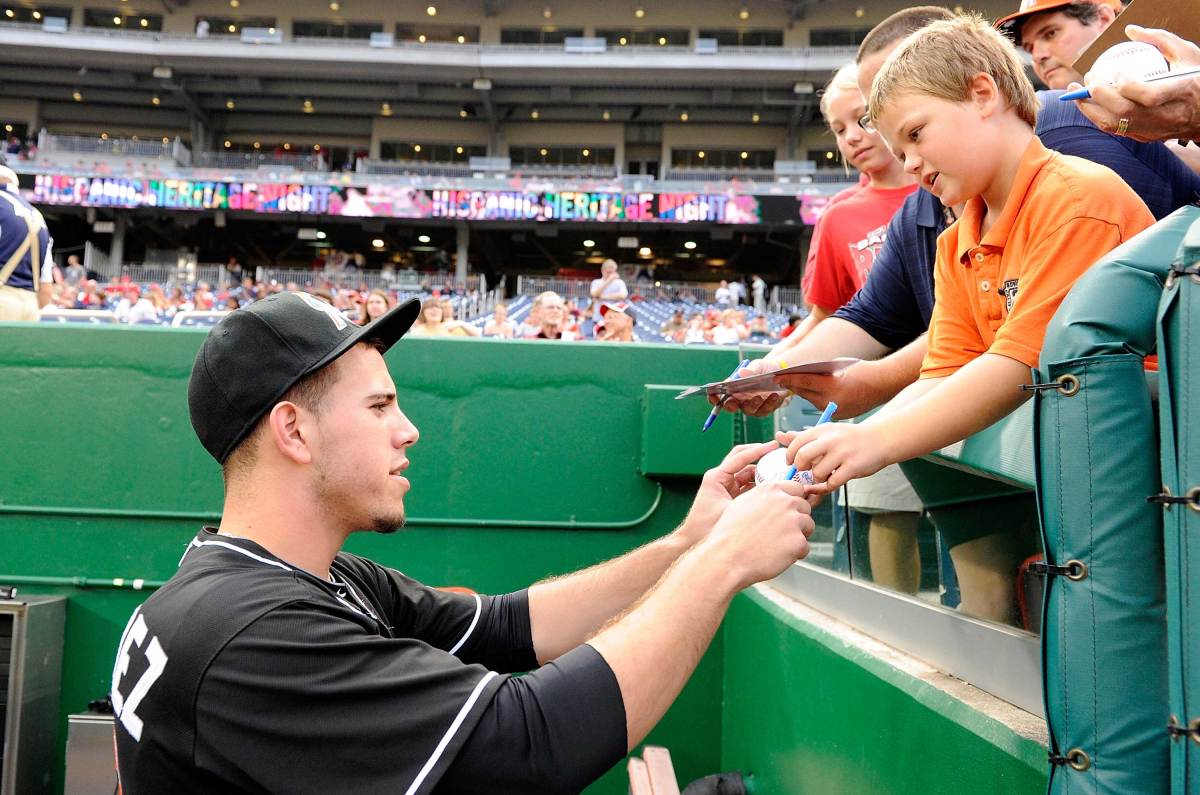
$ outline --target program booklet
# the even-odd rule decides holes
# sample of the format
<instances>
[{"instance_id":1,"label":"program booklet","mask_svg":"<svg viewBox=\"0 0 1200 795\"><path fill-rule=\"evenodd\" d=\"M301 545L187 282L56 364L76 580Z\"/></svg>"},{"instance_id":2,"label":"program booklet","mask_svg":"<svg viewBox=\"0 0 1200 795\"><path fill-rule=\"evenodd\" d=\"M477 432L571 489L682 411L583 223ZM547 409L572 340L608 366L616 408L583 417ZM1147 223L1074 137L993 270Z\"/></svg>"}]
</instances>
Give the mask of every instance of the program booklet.
<instances>
[{"instance_id":1,"label":"program booklet","mask_svg":"<svg viewBox=\"0 0 1200 795\"><path fill-rule=\"evenodd\" d=\"M801 374L833 375L860 361L856 358L841 357L830 360L806 363L787 367L761 374L738 379L734 378L687 388L677 395L676 400L698 394L724 396L736 394L769 392L782 393L788 390L774 382L774 378L780 375Z\"/></svg>"}]
</instances>

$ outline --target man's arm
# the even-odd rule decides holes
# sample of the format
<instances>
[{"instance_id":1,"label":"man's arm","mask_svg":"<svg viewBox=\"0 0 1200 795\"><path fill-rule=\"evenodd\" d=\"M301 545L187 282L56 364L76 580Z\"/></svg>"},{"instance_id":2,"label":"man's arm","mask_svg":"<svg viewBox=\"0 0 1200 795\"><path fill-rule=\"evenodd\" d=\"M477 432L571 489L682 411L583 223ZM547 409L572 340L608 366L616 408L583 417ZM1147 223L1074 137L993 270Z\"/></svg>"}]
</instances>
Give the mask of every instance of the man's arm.
<instances>
[{"instance_id":1,"label":"man's arm","mask_svg":"<svg viewBox=\"0 0 1200 795\"><path fill-rule=\"evenodd\" d=\"M927 347L927 335L922 335L910 344L890 355L876 361L862 361L834 375L819 375L797 374L776 377L776 382L822 409L831 401L839 406L834 418L841 419L855 417L894 398L918 379ZM834 318L822 325L844 322Z\"/></svg>"},{"instance_id":2,"label":"man's arm","mask_svg":"<svg viewBox=\"0 0 1200 795\"><path fill-rule=\"evenodd\" d=\"M888 465L926 454L963 439L989 426L1013 411L1027 399L1030 394L1019 389L1029 378L1029 366L1005 356L985 353L947 377L938 379L934 387L919 381L908 393L899 396L903 404L893 410L887 410L858 425L842 424L818 426L796 434L785 434L780 438L789 443L788 456L800 470L811 469L816 482L826 482L826 490L836 489L853 479L873 474Z\"/></svg>"},{"instance_id":3,"label":"man's arm","mask_svg":"<svg viewBox=\"0 0 1200 795\"><path fill-rule=\"evenodd\" d=\"M763 455L778 446L773 442L735 447L717 467L706 472L692 507L683 524L674 532L615 559L566 576L536 583L528 591L530 621L535 653L540 663L554 659L576 647L613 617L641 598L682 554L706 537L732 499L753 487L753 464Z\"/></svg>"}]
</instances>

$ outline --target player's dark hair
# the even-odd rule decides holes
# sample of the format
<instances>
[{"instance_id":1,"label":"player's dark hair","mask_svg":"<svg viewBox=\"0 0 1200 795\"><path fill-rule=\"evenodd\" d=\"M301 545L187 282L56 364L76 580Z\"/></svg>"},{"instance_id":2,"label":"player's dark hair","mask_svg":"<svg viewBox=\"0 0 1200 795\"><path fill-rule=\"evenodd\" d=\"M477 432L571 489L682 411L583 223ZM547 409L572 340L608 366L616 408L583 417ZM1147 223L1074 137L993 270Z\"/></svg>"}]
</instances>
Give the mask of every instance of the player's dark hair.
<instances>
[{"instance_id":1,"label":"player's dark hair","mask_svg":"<svg viewBox=\"0 0 1200 795\"><path fill-rule=\"evenodd\" d=\"M860 45L856 58L856 63L860 63L863 59L884 49L905 38L912 33L923 28L932 22L954 18L954 13L945 7L928 5L907 8L892 14L877 25L868 33Z\"/></svg>"},{"instance_id":2,"label":"player's dark hair","mask_svg":"<svg viewBox=\"0 0 1200 795\"><path fill-rule=\"evenodd\" d=\"M1083 1L1081 2L1073 2L1065 6L1060 7L1052 10L1058 11L1086 26L1094 23L1099 18L1099 4Z\"/></svg>"}]
</instances>

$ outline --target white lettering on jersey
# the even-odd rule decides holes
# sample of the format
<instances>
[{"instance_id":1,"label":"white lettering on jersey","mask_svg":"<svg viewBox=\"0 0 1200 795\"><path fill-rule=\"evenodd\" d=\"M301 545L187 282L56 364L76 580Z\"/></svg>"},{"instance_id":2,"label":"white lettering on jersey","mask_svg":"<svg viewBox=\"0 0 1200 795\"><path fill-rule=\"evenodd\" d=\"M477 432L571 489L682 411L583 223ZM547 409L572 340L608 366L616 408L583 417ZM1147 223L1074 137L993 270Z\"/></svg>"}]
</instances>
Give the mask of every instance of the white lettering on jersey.
<instances>
[{"instance_id":1,"label":"white lettering on jersey","mask_svg":"<svg viewBox=\"0 0 1200 795\"><path fill-rule=\"evenodd\" d=\"M135 741L140 741L144 725L136 710L152 686L162 674L168 659L156 635L146 643L149 629L139 608L134 614L122 640L114 670L111 698L115 714ZM131 647L135 646L143 650L149 666L134 684L127 697L122 694L119 688L122 679L129 669L131 658Z\"/></svg>"},{"instance_id":2,"label":"white lettering on jersey","mask_svg":"<svg viewBox=\"0 0 1200 795\"><path fill-rule=\"evenodd\" d=\"M338 330L342 330L347 327L348 321L332 306L306 293L301 293L297 292L293 294L305 302L309 307L326 315L332 320Z\"/></svg>"}]
</instances>

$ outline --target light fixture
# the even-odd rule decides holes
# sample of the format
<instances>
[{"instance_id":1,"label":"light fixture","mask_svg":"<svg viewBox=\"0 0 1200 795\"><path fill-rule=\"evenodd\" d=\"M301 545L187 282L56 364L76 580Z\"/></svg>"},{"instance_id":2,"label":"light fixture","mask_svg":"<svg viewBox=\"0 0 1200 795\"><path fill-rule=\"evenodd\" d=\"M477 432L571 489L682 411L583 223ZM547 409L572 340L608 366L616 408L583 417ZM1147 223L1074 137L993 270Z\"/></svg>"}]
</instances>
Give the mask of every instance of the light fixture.
<instances>
[{"instance_id":1,"label":"light fixture","mask_svg":"<svg viewBox=\"0 0 1200 795\"><path fill-rule=\"evenodd\" d=\"M648 257L652 256L652 251L648 246L644 246L638 249L638 255L642 257Z\"/></svg>"},{"instance_id":2,"label":"light fixture","mask_svg":"<svg viewBox=\"0 0 1200 795\"><path fill-rule=\"evenodd\" d=\"M145 18L141 18L139 22L141 28L146 28L149 26L149 20Z\"/></svg>"},{"instance_id":3,"label":"light fixture","mask_svg":"<svg viewBox=\"0 0 1200 795\"><path fill-rule=\"evenodd\" d=\"M607 121L611 119L611 114L609 110L604 110L602 114L602 120Z\"/></svg>"},{"instance_id":4,"label":"light fixture","mask_svg":"<svg viewBox=\"0 0 1200 795\"><path fill-rule=\"evenodd\" d=\"M686 241L683 245L685 249L689 250L693 250L697 247L697 243L693 241Z\"/></svg>"},{"instance_id":5,"label":"light fixture","mask_svg":"<svg viewBox=\"0 0 1200 795\"><path fill-rule=\"evenodd\" d=\"M316 152L320 152L321 148L319 144L314 144L313 147L313 151Z\"/></svg>"},{"instance_id":6,"label":"light fixture","mask_svg":"<svg viewBox=\"0 0 1200 795\"><path fill-rule=\"evenodd\" d=\"M535 120L539 119L540 115L539 111L536 108L531 111L530 115L531 119Z\"/></svg>"},{"instance_id":7,"label":"light fixture","mask_svg":"<svg viewBox=\"0 0 1200 795\"><path fill-rule=\"evenodd\" d=\"M389 102L382 102L380 111L383 116L392 116L392 109Z\"/></svg>"},{"instance_id":8,"label":"light fixture","mask_svg":"<svg viewBox=\"0 0 1200 795\"><path fill-rule=\"evenodd\" d=\"M680 114L680 121L683 122L687 122L689 119L689 114L685 111Z\"/></svg>"},{"instance_id":9,"label":"light fixture","mask_svg":"<svg viewBox=\"0 0 1200 795\"><path fill-rule=\"evenodd\" d=\"M133 135L132 137L131 135L131 140L135 143L139 141L139 136L135 135Z\"/></svg>"},{"instance_id":10,"label":"light fixture","mask_svg":"<svg viewBox=\"0 0 1200 795\"><path fill-rule=\"evenodd\" d=\"M747 151L742 151L740 154L740 158L744 160L749 158L749 156Z\"/></svg>"},{"instance_id":11,"label":"light fixture","mask_svg":"<svg viewBox=\"0 0 1200 795\"><path fill-rule=\"evenodd\" d=\"M456 147L456 154L462 155L464 152L464 147L460 145Z\"/></svg>"},{"instance_id":12,"label":"light fixture","mask_svg":"<svg viewBox=\"0 0 1200 795\"><path fill-rule=\"evenodd\" d=\"M548 150L545 148L540 148L539 153L542 157L546 157L548 154Z\"/></svg>"},{"instance_id":13,"label":"light fixture","mask_svg":"<svg viewBox=\"0 0 1200 795\"><path fill-rule=\"evenodd\" d=\"M419 153L423 150L420 144L414 144L413 147L413 151L417 153Z\"/></svg>"},{"instance_id":14,"label":"light fixture","mask_svg":"<svg viewBox=\"0 0 1200 795\"><path fill-rule=\"evenodd\" d=\"M9 18L13 18L15 17L15 13L13 9L10 8L5 10L5 15Z\"/></svg>"},{"instance_id":15,"label":"light fixture","mask_svg":"<svg viewBox=\"0 0 1200 795\"><path fill-rule=\"evenodd\" d=\"M459 117L464 119L468 117L469 113L468 109L464 106L465 107L460 108L458 113Z\"/></svg>"},{"instance_id":16,"label":"light fixture","mask_svg":"<svg viewBox=\"0 0 1200 795\"><path fill-rule=\"evenodd\" d=\"M283 144L284 151L290 151L291 149L291 145L288 141Z\"/></svg>"},{"instance_id":17,"label":"light fixture","mask_svg":"<svg viewBox=\"0 0 1200 795\"><path fill-rule=\"evenodd\" d=\"M32 18L35 20L40 20L42 17L41 11L35 10L32 13Z\"/></svg>"},{"instance_id":18,"label":"light fixture","mask_svg":"<svg viewBox=\"0 0 1200 795\"><path fill-rule=\"evenodd\" d=\"M6 133L12 133L14 128L12 124L5 124L4 127Z\"/></svg>"},{"instance_id":19,"label":"light fixture","mask_svg":"<svg viewBox=\"0 0 1200 795\"><path fill-rule=\"evenodd\" d=\"M466 43L466 39L465 35L461 34L459 34L456 39L459 44L464 44Z\"/></svg>"},{"instance_id":20,"label":"light fixture","mask_svg":"<svg viewBox=\"0 0 1200 795\"><path fill-rule=\"evenodd\" d=\"M661 47L667 44L667 39L664 37L659 36L658 43Z\"/></svg>"},{"instance_id":21,"label":"light fixture","mask_svg":"<svg viewBox=\"0 0 1200 795\"><path fill-rule=\"evenodd\" d=\"M825 153L825 159L829 160L833 160L834 155L832 151L828 151L826 152Z\"/></svg>"},{"instance_id":22,"label":"light fixture","mask_svg":"<svg viewBox=\"0 0 1200 795\"><path fill-rule=\"evenodd\" d=\"M159 96L155 95L151 99L151 104L155 106L159 106L161 104L161 100Z\"/></svg>"},{"instance_id":23,"label":"light fixture","mask_svg":"<svg viewBox=\"0 0 1200 795\"><path fill-rule=\"evenodd\" d=\"M582 151L582 156L585 157L589 157L590 155L590 149L586 148L585 147Z\"/></svg>"},{"instance_id":24,"label":"light fixture","mask_svg":"<svg viewBox=\"0 0 1200 795\"><path fill-rule=\"evenodd\" d=\"M621 36L618 41L621 46L623 46L627 45L628 41L626 37L625 36Z\"/></svg>"},{"instance_id":25,"label":"light fixture","mask_svg":"<svg viewBox=\"0 0 1200 795\"><path fill-rule=\"evenodd\" d=\"M230 7L235 9L239 7L240 5L240 0L229 0Z\"/></svg>"},{"instance_id":26,"label":"light fixture","mask_svg":"<svg viewBox=\"0 0 1200 795\"><path fill-rule=\"evenodd\" d=\"M225 102L225 106L227 110L234 110L236 106L234 100L230 98Z\"/></svg>"},{"instance_id":27,"label":"light fixture","mask_svg":"<svg viewBox=\"0 0 1200 795\"><path fill-rule=\"evenodd\" d=\"M752 114L751 119L752 123L757 124L760 122L761 118L759 113L756 112Z\"/></svg>"},{"instance_id":28,"label":"light fixture","mask_svg":"<svg viewBox=\"0 0 1200 795\"><path fill-rule=\"evenodd\" d=\"M259 141L254 141L252 145L254 150L260 150L261 148L261 142Z\"/></svg>"},{"instance_id":29,"label":"light fixture","mask_svg":"<svg viewBox=\"0 0 1200 795\"><path fill-rule=\"evenodd\" d=\"M372 246L375 248L383 248L385 245L385 240L378 238L372 239Z\"/></svg>"},{"instance_id":30,"label":"light fixture","mask_svg":"<svg viewBox=\"0 0 1200 795\"><path fill-rule=\"evenodd\" d=\"M697 153L697 155L699 159L703 159L706 157L706 153L702 150Z\"/></svg>"},{"instance_id":31,"label":"light fixture","mask_svg":"<svg viewBox=\"0 0 1200 795\"><path fill-rule=\"evenodd\" d=\"M164 145L169 143L169 139L167 136L163 136L161 140Z\"/></svg>"},{"instance_id":32,"label":"light fixture","mask_svg":"<svg viewBox=\"0 0 1200 795\"><path fill-rule=\"evenodd\" d=\"M268 34L273 36L276 32L276 28L274 27L268 27Z\"/></svg>"},{"instance_id":33,"label":"light fixture","mask_svg":"<svg viewBox=\"0 0 1200 795\"><path fill-rule=\"evenodd\" d=\"M645 18L646 12L644 8L639 6L635 9L634 14L635 18L640 19Z\"/></svg>"},{"instance_id":34,"label":"light fixture","mask_svg":"<svg viewBox=\"0 0 1200 795\"><path fill-rule=\"evenodd\" d=\"M327 233L321 229L316 232L316 238L319 240L323 240L327 238Z\"/></svg>"},{"instance_id":35,"label":"light fixture","mask_svg":"<svg viewBox=\"0 0 1200 795\"><path fill-rule=\"evenodd\" d=\"M227 149L232 147L232 143L230 140L226 139L223 143L225 149L226 148Z\"/></svg>"},{"instance_id":36,"label":"light fixture","mask_svg":"<svg viewBox=\"0 0 1200 795\"><path fill-rule=\"evenodd\" d=\"M113 20L114 25L119 26L122 24L122 18L119 16L115 16L114 15Z\"/></svg>"},{"instance_id":37,"label":"light fixture","mask_svg":"<svg viewBox=\"0 0 1200 795\"><path fill-rule=\"evenodd\" d=\"M436 16L437 12L437 8L433 5L429 5L426 9L427 15L432 16Z\"/></svg>"},{"instance_id":38,"label":"light fixture","mask_svg":"<svg viewBox=\"0 0 1200 795\"><path fill-rule=\"evenodd\" d=\"M586 239L582 241L583 248L592 248L596 245L594 240Z\"/></svg>"},{"instance_id":39,"label":"light fixture","mask_svg":"<svg viewBox=\"0 0 1200 795\"><path fill-rule=\"evenodd\" d=\"M750 13L747 7L743 7L739 10L738 15L739 19L746 20L750 18Z\"/></svg>"},{"instance_id":40,"label":"light fixture","mask_svg":"<svg viewBox=\"0 0 1200 795\"><path fill-rule=\"evenodd\" d=\"M77 102L83 102L83 94L77 89L72 92L72 99Z\"/></svg>"},{"instance_id":41,"label":"light fixture","mask_svg":"<svg viewBox=\"0 0 1200 795\"><path fill-rule=\"evenodd\" d=\"M231 23L232 24L229 24L227 29L229 33L236 33L236 25Z\"/></svg>"},{"instance_id":42,"label":"light fixture","mask_svg":"<svg viewBox=\"0 0 1200 795\"><path fill-rule=\"evenodd\" d=\"M340 4L337 0L333 0L333 1L329 3L329 9L334 12L340 11Z\"/></svg>"},{"instance_id":43,"label":"light fixture","mask_svg":"<svg viewBox=\"0 0 1200 795\"><path fill-rule=\"evenodd\" d=\"M419 34L418 37L418 42L424 44L422 43L426 43L427 39L426 35L424 34Z\"/></svg>"},{"instance_id":44,"label":"light fixture","mask_svg":"<svg viewBox=\"0 0 1200 795\"><path fill-rule=\"evenodd\" d=\"M431 242L431 238L427 235L422 234L418 236L417 241L423 244L427 244Z\"/></svg>"},{"instance_id":45,"label":"light fixture","mask_svg":"<svg viewBox=\"0 0 1200 795\"><path fill-rule=\"evenodd\" d=\"M100 136L100 140L107 141L109 137L109 136L107 132L102 132Z\"/></svg>"},{"instance_id":46,"label":"light fixture","mask_svg":"<svg viewBox=\"0 0 1200 795\"><path fill-rule=\"evenodd\" d=\"M305 114L310 114L314 112L314 107L312 101L306 98L303 103L302 110Z\"/></svg>"},{"instance_id":47,"label":"light fixture","mask_svg":"<svg viewBox=\"0 0 1200 795\"><path fill-rule=\"evenodd\" d=\"M864 7L860 6L855 9L855 15L857 18L861 18L865 16L865 12Z\"/></svg>"},{"instance_id":48,"label":"light fixture","mask_svg":"<svg viewBox=\"0 0 1200 795\"><path fill-rule=\"evenodd\" d=\"M553 14L551 7L547 5L544 8L542 14L545 19L550 19Z\"/></svg>"}]
</instances>

